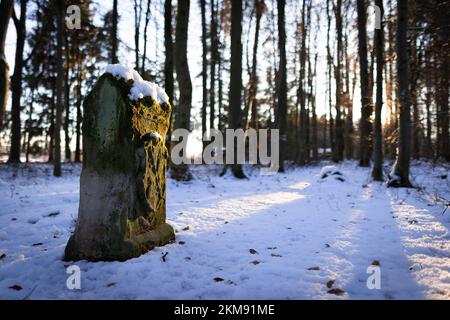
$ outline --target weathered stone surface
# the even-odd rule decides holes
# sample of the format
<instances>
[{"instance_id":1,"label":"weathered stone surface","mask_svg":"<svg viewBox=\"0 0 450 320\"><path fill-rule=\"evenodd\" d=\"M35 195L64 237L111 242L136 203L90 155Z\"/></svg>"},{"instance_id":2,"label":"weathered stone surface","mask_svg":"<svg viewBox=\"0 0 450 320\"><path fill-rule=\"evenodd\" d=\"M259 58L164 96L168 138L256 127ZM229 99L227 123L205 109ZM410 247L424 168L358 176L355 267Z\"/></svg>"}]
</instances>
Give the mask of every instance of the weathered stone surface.
<instances>
[{"instance_id":1,"label":"weathered stone surface","mask_svg":"<svg viewBox=\"0 0 450 320\"><path fill-rule=\"evenodd\" d=\"M171 107L168 103L159 103L150 97L146 97L137 101L131 101L128 96L132 82L114 78L111 74L103 74L84 101L83 138L83 167L80 180L80 200L78 218L74 234L70 238L65 251L65 260L124 260L138 256L157 246L161 246L173 241L175 237L173 228L165 222L166 216L166 166L168 155L164 140L168 129Z\"/></svg>"}]
</instances>

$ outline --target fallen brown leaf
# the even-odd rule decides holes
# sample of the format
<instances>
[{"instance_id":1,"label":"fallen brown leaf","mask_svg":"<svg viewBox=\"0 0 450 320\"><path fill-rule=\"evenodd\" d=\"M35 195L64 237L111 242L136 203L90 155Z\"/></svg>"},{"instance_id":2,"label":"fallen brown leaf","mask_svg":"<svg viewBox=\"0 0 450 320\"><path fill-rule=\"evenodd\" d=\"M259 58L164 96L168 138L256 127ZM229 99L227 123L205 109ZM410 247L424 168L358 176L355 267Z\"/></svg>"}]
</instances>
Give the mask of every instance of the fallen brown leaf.
<instances>
[{"instance_id":1,"label":"fallen brown leaf","mask_svg":"<svg viewBox=\"0 0 450 320\"><path fill-rule=\"evenodd\" d=\"M339 296L341 296L345 294L345 290L344 292L343 290L339 288L335 288L330 290L329 289L328 293L333 294Z\"/></svg>"}]
</instances>

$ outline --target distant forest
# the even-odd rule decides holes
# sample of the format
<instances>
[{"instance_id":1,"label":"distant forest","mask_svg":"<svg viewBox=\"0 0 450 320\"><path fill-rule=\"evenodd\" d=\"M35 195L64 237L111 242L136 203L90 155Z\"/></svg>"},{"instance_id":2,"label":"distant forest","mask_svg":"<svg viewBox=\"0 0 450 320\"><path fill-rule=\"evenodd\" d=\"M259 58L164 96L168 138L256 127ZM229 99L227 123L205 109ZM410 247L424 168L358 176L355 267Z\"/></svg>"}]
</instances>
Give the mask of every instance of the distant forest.
<instances>
[{"instance_id":1,"label":"distant forest","mask_svg":"<svg viewBox=\"0 0 450 320\"><path fill-rule=\"evenodd\" d=\"M280 129L280 171L284 170L284 159L301 167L324 158L339 162L348 159L358 159L361 166L371 167L374 180L383 180L383 159L396 159L392 175L399 179L392 183L409 187L409 159L450 160L449 118L450 32L450 1L440 0L356 0L198 0L136 0L90 1L0 0L0 148L4 161L15 163L37 159L54 163L56 176L61 175L61 163L65 161L82 162L83 99L107 64L119 63L124 54L131 56L136 70L147 80L157 83L165 89L174 108L173 127L191 129L198 123L204 135L211 128L222 130L229 128ZM67 8L71 5L79 6L81 20L81 29L71 29L66 26ZM5 51L6 35L12 31L16 33L14 66L10 71ZM201 78L201 104L196 113L193 104L193 80ZM201 56L201 74L191 74L189 66L192 55ZM174 178L189 179L188 166L175 171ZM133 13L134 19L123 21L122 7L126 7ZM202 32L198 40L189 34L193 24ZM126 29L131 41L127 42L119 36L118 29ZM195 5L201 15L192 20L190 13ZM233 173L238 177L243 176L241 166L234 166ZM196 52L187 52L191 41L198 44ZM101 14L96 11L99 3L109 11ZM149 34L155 32L159 35L157 44Z\"/></svg>"}]
</instances>

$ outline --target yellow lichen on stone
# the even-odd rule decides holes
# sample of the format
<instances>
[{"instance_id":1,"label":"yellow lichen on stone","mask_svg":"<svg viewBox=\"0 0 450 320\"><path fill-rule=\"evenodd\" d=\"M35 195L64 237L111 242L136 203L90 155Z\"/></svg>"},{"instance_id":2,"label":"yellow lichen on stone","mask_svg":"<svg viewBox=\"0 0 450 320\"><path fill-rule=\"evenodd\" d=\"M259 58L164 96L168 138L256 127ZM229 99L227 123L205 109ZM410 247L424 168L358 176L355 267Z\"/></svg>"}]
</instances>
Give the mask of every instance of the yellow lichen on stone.
<instances>
[{"instance_id":1,"label":"yellow lichen on stone","mask_svg":"<svg viewBox=\"0 0 450 320\"><path fill-rule=\"evenodd\" d=\"M166 110L162 108L160 104L152 99L153 103L147 105L140 101L136 102L132 107L132 125L135 135L134 139L138 139L142 141L145 152L145 173L142 179L142 184L149 211L146 216L151 228L165 222L165 213L166 205L165 201L166 195L166 180L165 176L168 153L165 143L165 138L169 126L170 116L170 106ZM133 226L131 233L141 232L145 232L144 228Z\"/></svg>"}]
</instances>

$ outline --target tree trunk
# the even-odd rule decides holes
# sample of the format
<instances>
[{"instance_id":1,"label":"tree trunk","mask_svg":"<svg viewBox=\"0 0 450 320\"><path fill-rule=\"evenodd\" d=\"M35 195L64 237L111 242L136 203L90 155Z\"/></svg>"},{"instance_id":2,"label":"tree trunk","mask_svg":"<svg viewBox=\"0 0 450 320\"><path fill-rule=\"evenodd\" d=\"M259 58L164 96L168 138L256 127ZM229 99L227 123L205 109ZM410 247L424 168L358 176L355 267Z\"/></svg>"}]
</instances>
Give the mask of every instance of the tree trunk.
<instances>
[{"instance_id":1,"label":"tree trunk","mask_svg":"<svg viewBox=\"0 0 450 320\"><path fill-rule=\"evenodd\" d=\"M173 59L173 52L172 29L172 0L165 0L164 5L164 39L165 51L164 74L164 82L166 94L168 95L170 104L173 106L174 85L173 68L174 70ZM171 139L173 128L173 113L171 113L167 138L166 142L166 146L170 154L171 146Z\"/></svg>"},{"instance_id":2,"label":"tree trunk","mask_svg":"<svg viewBox=\"0 0 450 320\"><path fill-rule=\"evenodd\" d=\"M145 74L145 65L147 57L147 45L148 39L147 34L148 26L150 19L150 13L151 0L147 0L147 6L145 15L144 32L144 44L142 61L141 72L143 74Z\"/></svg>"},{"instance_id":3,"label":"tree trunk","mask_svg":"<svg viewBox=\"0 0 450 320\"><path fill-rule=\"evenodd\" d=\"M216 64L218 57L218 49L217 26L217 16L214 0L209 0L211 1L210 6L211 10L210 33L211 48L210 71L210 80L209 97L210 119L210 127L212 130L215 126L214 124L215 118L215 89L216 73L215 75L216 68Z\"/></svg>"},{"instance_id":4,"label":"tree trunk","mask_svg":"<svg viewBox=\"0 0 450 320\"><path fill-rule=\"evenodd\" d=\"M1 0L0 5L0 132L3 128L3 120L9 95L9 68L8 64L6 60L5 48L5 44L9 21L12 15L14 4L14 0Z\"/></svg>"},{"instance_id":5,"label":"tree trunk","mask_svg":"<svg viewBox=\"0 0 450 320\"><path fill-rule=\"evenodd\" d=\"M284 162L286 155L287 129L287 86L286 55L286 43L285 20L285 0L277 0L278 18L278 43L280 55L279 60L278 80L277 109L277 121L280 137L280 144L279 171L284 173Z\"/></svg>"},{"instance_id":6,"label":"tree trunk","mask_svg":"<svg viewBox=\"0 0 450 320\"><path fill-rule=\"evenodd\" d=\"M134 0L134 15L135 31L134 35L135 49L135 68L138 72L140 69L139 57L140 43L140 29L142 13L142 0Z\"/></svg>"},{"instance_id":7,"label":"tree trunk","mask_svg":"<svg viewBox=\"0 0 450 320\"><path fill-rule=\"evenodd\" d=\"M112 24L111 45L112 43L111 62L113 64L117 64L118 62L117 54L118 48L118 35L117 37L118 31L118 0L113 0L113 7Z\"/></svg>"},{"instance_id":8,"label":"tree trunk","mask_svg":"<svg viewBox=\"0 0 450 320\"><path fill-rule=\"evenodd\" d=\"M329 121L329 125L330 147L333 154L335 148L334 131L334 122L332 112L332 100L331 96L332 92L332 86L331 82L332 74L332 65L333 63L331 55L330 39L331 23L331 15L329 5L330 7L330 0L327 0L326 13L327 11L327 59L328 71L327 69L328 75L328 99Z\"/></svg>"},{"instance_id":9,"label":"tree trunk","mask_svg":"<svg viewBox=\"0 0 450 320\"><path fill-rule=\"evenodd\" d=\"M407 40L408 20L408 0L399 0L397 7L397 39L396 43L397 57L397 68L398 90L400 113L400 120L398 146L398 155L393 170L393 174L388 185L402 187L412 187L409 178L410 146L411 142L410 95L408 86L409 82L408 69L408 44Z\"/></svg>"},{"instance_id":10,"label":"tree trunk","mask_svg":"<svg viewBox=\"0 0 450 320\"><path fill-rule=\"evenodd\" d=\"M12 110L11 145L9 158L8 162L15 163L20 163L21 143L21 120L20 116L21 110L22 84L23 74L22 74L24 62L23 59L23 54L26 35L26 12L27 0L21 0L21 11L19 19L13 11L13 19L16 29L17 36L16 47L14 73L12 79Z\"/></svg>"},{"instance_id":11,"label":"tree trunk","mask_svg":"<svg viewBox=\"0 0 450 320\"><path fill-rule=\"evenodd\" d=\"M298 149L299 147L297 163L301 166L306 164L307 155L306 144L306 129L307 117L305 104L306 104L305 76L306 72L305 68L306 58L306 38L307 34L306 21L306 0L303 0L302 7L302 16L300 26L301 43L300 54L300 70L299 85L298 89L297 98L299 102L300 108L299 116Z\"/></svg>"},{"instance_id":12,"label":"tree trunk","mask_svg":"<svg viewBox=\"0 0 450 320\"><path fill-rule=\"evenodd\" d=\"M256 131L258 128L258 111L256 99L258 81L257 72L257 59L259 39L260 23L262 15L265 9L264 1L260 0L255 0L254 4L256 13L256 21L254 39L253 48L252 63L250 79L250 84L247 103L248 107L247 108L251 113L250 127L254 128ZM247 118L244 126L248 127Z\"/></svg>"},{"instance_id":13,"label":"tree trunk","mask_svg":"<svg viewBox=\"0 0 450 320\"><path fill-rule=\"evenodd\" d=\"M336 50L337 58L337 62L335 70L336 90L336 102L336 109L335 132L335 149L333 153L333 161L338 162L343 160L344 150L344 138L342 108L342 94L343 90L342 79L342 54L343 50L342 35L342 0L337 0L336 9L336 20L337 42L337 52Z\"/></svg>"},{"instance_id":14,"label":"tree trunk","mask_svg":"<svg viewBox=\"0 0 450 320\"><path fill-rule=\"evenodd\" d=\"M190 129L190 119L192 99L192 84L189 69L187 55L187 42L188 28L190 4L190 0L178 0L178 10L176 20L175 62L175 65L180 95L178 108L175 108L175 129ZM177 180L188 181L192 179L192 176L186 163L179 165L172 165L171 170L172 177Z\"/></svg>"},{"instance_id":15,"label":"tree trunk","mask_svg":"<svg viewBox=\"0 0 450 320\"><path fill-rule=\"evenodd\" d=\"M374 129L373 127L374 137L374 144L373 157L374 163L372 173L372 177L377 181L382 181L383 179L382 163L383 159L382 148L382 131L381 114L383 102L383 67L384 59L383 61L384 43L383 20L384 11L383 8L383 0L376 0L375 4L380 10L380 29L375 29L375 39L376 61L377 66L376 83L376 93L375 114Z\"/></svg>"},{"instance_id":16,"label":"tree trunk","mask_svg":"<svg viewBox=\"0 0 450 320\"><path fill-rule=\"evenodd\" d=\"M438 84L439 85L438 94L439 114L441 130L439 150L439 155L448 161L450 161L450 147L449 124L449 108L450 66L449 59L450 61L449 36L450 28L449 23L450 15L448 2L442 1L439 12L439 41L441 49L439 56L440 63L439 74L440 78Z\"/></svg>"},{"instance_id":17,"label":"tree trunk","mask_svg":"<svg viewBox=\"0 0 450 320\"><path fill-rule=\"evenodd\" d=\"M66 31L65 33L65 58L67 62L66 65L65 80L64 85L65 83L65 97L64 101L65 105L64 131L65 135L65 160L71 162L70 135L70 90L71 83L70 78L70 68L69 61L70 57L69 50L69 43Z\"/></svg>"},{"instance_id":18,"label":"tree trunk","mask_svg":"<svg viewBox=\"0 0 450 320\"><path fill-rule=\"evenodd\" d=\"M76 108L76 112L77 116L76 121L76 143L75 156L74 161L78 163L81 162L81 132L82 112L81 108L82 98L81 90L82 86L82 73L81 75L82 62L81 57L77 57L78 70L77 71L77 89Z\"/></svg>"},{"instance_id":19,"label":"tree trunk","mask_svg":"<svg viewBox=\"0 0 450 320\"><path fill-rule=\"evenodd\" d=\"M370 166L369 137L370 133L371 99L369 91L369 80L368 69L367 50L366 13L367 15L366 9L365 0L357 0L358 30L358 50L360 66L360 77L361 99L361 108L360 131L360 166L366 167Z\"/></svg>"},{"instance_id":20,"label":"tree trunk","mask_svg":"<svg viewBox=\"0 0 450 320\"><path fill-rule=\"evenodd\" d=\"M312 150L313 160L317 161L318 159L318 135L317 122L316 103L317 73L317 68L318 54L316 51L314 59L314 65L313 76L315 80L313 86L311 81L311 105L312 111L311 109L312 114L311 125L312 125L311 146Z\"/></svg>"},{"instance_id":21,"label":"tree trunk","mask_svg":"<svg viewBox=\"0 0 450 320\"><path fill-rule=\"evenodd\" d=\"M201 113L202 133L202 137L204 137L207 130L207 113L208 95L207 80L208 76L207 71L208 63L207 59L208 51L207 41L206 12L206 0L200 0L201 14L201 23L202 33L201 37L202 47L202 106ZM202 139L203 143L203 149L206 147L207 142Z\"/></svg>"},{"instance_id":22,"label":"tree trunk","mask_svg":"<svg viewBox=\"0 0 450 320\"><path fill-rule=\"evenodd\" d=\"M242 44L241 40L242 28L242 17L243 13L242 6L242 0L234 0L231 5L231 55L230 59L231 63L230 74L229 109L228 120L228 128L236 130L237 129L242 128L241 105L242 72ZM235 177L241 179L246 177L242 169L242 165L237 163L237 144L234 142L234 162L232 166L232 172Z\"/></svg>"},{"instance_id":23,"label":"tree trunk","mask_svg":"<svg viewBox=\"0 0 450 320\"><path fill-rule=\"evenodd\" d=\"M54 156L54 176L59 177L61 176L61 128L63 105L63 101L64 67L63 55L64 39L64 18L65 0L57 0L56 8L57 40L56 56L57 66L56 93L56 114L54 134L55 153Z\"/></svg>"}]
</instances>

